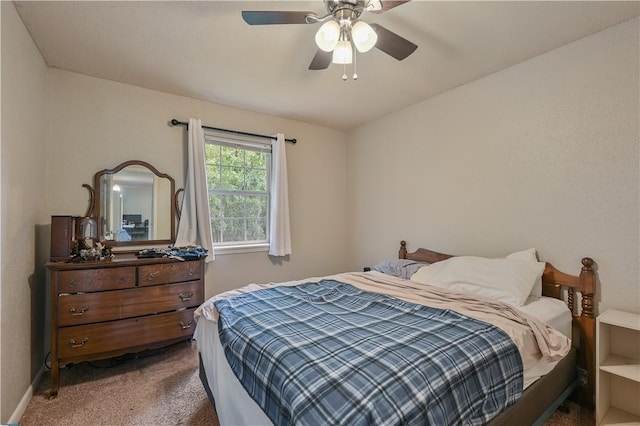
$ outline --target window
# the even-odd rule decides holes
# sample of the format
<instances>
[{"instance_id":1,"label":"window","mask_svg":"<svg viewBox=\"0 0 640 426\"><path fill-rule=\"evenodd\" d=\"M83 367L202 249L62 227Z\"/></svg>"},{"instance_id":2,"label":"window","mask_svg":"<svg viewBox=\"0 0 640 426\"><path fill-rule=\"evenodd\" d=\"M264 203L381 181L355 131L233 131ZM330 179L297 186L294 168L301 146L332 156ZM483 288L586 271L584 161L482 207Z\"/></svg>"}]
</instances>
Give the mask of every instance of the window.
<instances>
[{"instance_id":1,"label":"window","mask_svg":"<svg viewBox=\"0 0 640 426\"><path fill-rule=\"evenodd\" d=\"M269 199L271 156L271 145L253 142L239 138L222 137L210 132L205 132L205 151L212 232L214 246L229 246L255 244L267 244L269 240Z\"/></svg>"}]
</instances>

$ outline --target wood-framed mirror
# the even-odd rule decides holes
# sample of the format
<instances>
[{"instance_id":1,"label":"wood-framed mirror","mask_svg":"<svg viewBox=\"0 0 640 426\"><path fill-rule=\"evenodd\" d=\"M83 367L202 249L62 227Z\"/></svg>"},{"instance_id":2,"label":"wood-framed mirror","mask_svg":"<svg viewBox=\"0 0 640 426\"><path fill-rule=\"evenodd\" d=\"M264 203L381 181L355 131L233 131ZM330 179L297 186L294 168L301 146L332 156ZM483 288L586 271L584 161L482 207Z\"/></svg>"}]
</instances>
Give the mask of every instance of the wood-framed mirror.
<instances>
[{"instance_id":1,"label":"wood-framed mirror","mask_svg":"<svg viewBox=\"0 0 640 426\"><path fill-rule=\"evenodd\" d=\"M98 241L109 247L174 244L176 232L176 198L175 181L170 175L160 172L146 161L132 160L121 163L113 169L107 169L97 172L94 176L91 209L89 216L93 216L97 223Z\"/></svg>"}]
</instances>

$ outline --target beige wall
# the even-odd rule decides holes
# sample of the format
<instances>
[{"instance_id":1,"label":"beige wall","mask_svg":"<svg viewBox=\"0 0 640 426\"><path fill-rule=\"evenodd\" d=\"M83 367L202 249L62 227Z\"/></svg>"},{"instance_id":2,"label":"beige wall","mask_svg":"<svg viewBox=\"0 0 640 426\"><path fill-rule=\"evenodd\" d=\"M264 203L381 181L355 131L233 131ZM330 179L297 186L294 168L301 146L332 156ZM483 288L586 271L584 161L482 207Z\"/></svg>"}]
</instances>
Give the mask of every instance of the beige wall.
<instances>
[{"instance_id":1,"label":"beige wall","mask_svg":"<svg viewBox=\"0 0 640 426\"><path fill-rule=\"evenodd\" d=\"M23 25L12 3L2 1L1 6L1 49L2 53L1 84L2 130L0 196L1 202L0 237L0 321L1 325L0 338L0 423L7 423L41 368L44 357L45 274L44 263L49 250L46 228L48 221L43 204L45 169L46 66Z\"/></svg>"},{"instance_id":2,"label":"beige wall","mask_svg":"<svg viewBox=\"0 0 640 426\"><path fill-rule=\"evenodd\" d=\"M639 19L634 19L359 127L348 133L348 221L351 268L359 268L396 255L400 239L408 240L410 248L425 247L455 254L499 256L515 250L536 247L541 258L568 272L578 273L581 257L590 256L597 262L600 281L599 309L617 308L640 312L639 240Z\"/></svg>"},{"instance_id":3,"label":"beige wall","mask_svg":"<svg viewBox=\"0 0 640 426\"><path fill-rule=\"evenodd\" d=\"M184 181L186 133L183 127L170 127L167 123L172 117L184 121L191 117L201 118L206 125L264 134L281 132L300 141L295 145L287 144L290 208L293 253L288 260L272 262L266 252L226 255L220 255L207 267L206 296L253 282L280 281L338 272L346 269L346 149L344 132L192 99L113 82L55 69L49 69L49 85L47 139L47 214L83 214L87 207L88 193L81 185L92 182L93 173L131 159L145 160L175 178L177 187L181 187Z\"/></svg>"}]
</instances>

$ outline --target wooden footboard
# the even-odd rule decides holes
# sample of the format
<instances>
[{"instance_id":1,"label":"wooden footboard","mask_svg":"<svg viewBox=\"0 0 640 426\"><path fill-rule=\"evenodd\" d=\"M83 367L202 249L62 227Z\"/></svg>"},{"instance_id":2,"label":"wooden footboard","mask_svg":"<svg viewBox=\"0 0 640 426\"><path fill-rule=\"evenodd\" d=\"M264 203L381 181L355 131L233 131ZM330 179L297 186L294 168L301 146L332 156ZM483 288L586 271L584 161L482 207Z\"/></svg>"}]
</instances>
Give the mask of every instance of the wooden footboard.
<instances>
[{"instance_id":1,"label":"wooden footboard","mask_svg":"<svg viewBox=\"0 0 640 426\"><path fill-rule=\"evenodd\" d=\"M573 342L577 349L577 363L580 385L574 395L575 399L582 404L590 407L594 407L595 385L595 316L593 299L596 289L596 279L593 267L594 261L586 256L582 261L582 267L579 275L570 275L556 269L552 264L547 262L542 278L543 284L543 295L562 300L566 302L573 316ZM454 256L422 248L418 248L415 252L408 252L406 240L400 242L399 258L432 263L448 259ZM578 296L581 298L580 307L577 306L576 300Z\"/></svg>"}]
</instances>

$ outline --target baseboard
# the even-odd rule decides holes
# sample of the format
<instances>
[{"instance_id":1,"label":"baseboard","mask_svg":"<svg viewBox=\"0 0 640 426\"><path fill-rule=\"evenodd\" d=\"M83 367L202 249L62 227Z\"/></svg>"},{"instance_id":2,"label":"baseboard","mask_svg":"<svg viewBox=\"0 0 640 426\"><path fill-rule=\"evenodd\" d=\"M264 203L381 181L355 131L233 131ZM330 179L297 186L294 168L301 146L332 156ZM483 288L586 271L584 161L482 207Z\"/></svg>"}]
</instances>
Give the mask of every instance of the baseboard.
<instances>
[{"instance_id":1,"label":"baseboard","mask_svg":"<svg viewBox=\"0 0 640 426\"><path fill-rule=\"evenodd\" d=\"M9 419L8 423L13 424L18 424L20 419L24 413L33 395L34 391L39 383L44 373L44 364L36 375L30 386L29 386L17 407L12 415Z\"/></svg>"}]
</instances>

